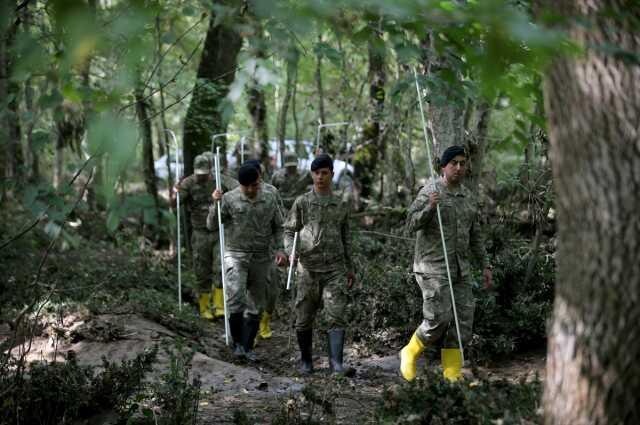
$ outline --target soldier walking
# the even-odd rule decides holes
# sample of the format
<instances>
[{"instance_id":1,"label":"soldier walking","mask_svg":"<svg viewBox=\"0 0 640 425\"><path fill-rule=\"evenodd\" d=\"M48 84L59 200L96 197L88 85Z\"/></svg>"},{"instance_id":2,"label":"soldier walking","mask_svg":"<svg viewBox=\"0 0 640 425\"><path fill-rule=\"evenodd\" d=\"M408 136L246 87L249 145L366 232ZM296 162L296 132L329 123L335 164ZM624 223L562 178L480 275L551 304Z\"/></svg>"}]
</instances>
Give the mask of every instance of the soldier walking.
<instances>
[{"instance_id":1,"label":"soldier walking","mask_svg":"<svg viewBox=\"0 0 640 425\"><path fill-rule=\"evenodd\" d=\"M463 345L470 340L473 322L474 302L470 280L470 261L475 259L482 265L485 288L491 287L492 274L487 257L480 228L478 203L471 192L461 184L466 174L467 159L463 146L452 146L445 150L440 160L441 176L428 182L419 192L416 199L409 208L407 216L408 232L417 233L413 267L415 278L422 291L423 303L423 321L413 334L410 341L400 352L401 363L400 370L405 380L412 381L416 375L416 361L427 345L438 343L442 345L441 360L445 378L452 381L461 378L462 354L459 350L444 255L436 209L439 205L460 330Z\"/></svg>"},{"instance_id":2,"label":"soldier walking","mask_svg":"<svg viewBox=\"0 0 640 425\"><path fill-rule=\"evenodd\" d=\"M218 241L217 230L217 221L215 227L207 228L207 214L212 203L211 194L215 189L216 184L211 172L211 164L205 155L198 155L194 160L194 173L175 185L172 192L171 203L175 208L178 191L189 213L192 231L191 241L193 257L193 268L196 279L197 296L201 318L210 320L224 315L221 285L220 281L213 281L214 272L219 264L217 245ZM224 192L238 185L233 179L225 178L221 183ZM214 288L212 293L212 283Z\"/></svg>"},{"instance_id":3,"label":"soldier walking","mask_svg":"<svg viewBox=\"0 0 640 425\"><path fill-rule=\"evenodd\" d=\"M293 203L297 197L306 192L313 183L310 173L306 171L302 172L298 172L298 160L296 155L292 153L286 153L284 167L278 170L272 175L271 184L279 191L283 201L284 206L287 211L292 207Z\"/></svg>"},{"instance_id":4,"label":"soldier walking","mask_svg":"<svg viewBox=\"0 0 640 425\"><path fill-rule=\"evenodd\" d=\"M301 356L301 373L306 374L313 372L312 351L312 341L314 321L318 312L322 310L327 328L329 361L330 369L335 373L344 374L345 370L343 363L343 351L346 327L348 322L348 292L354 282L354 274L351 256L351 238L349 224L350 208L341 199L332 192L333 160L329 155L322 154L315 158L310 167L313 180L313 189L295 200L285 223L285 251L291 255L294 236L298 231L296 255L299 261L297 268L298 276L295 311L296 315L295 328Z\"/></svg>"},{"instance_id":5,"label":"soldier walking","mask_svg":"<svg viewBox=\"0 0 640 425\"><path fill-rule=\"evenodd\" d=\"M213 200L220 201L221 218L225 226L225 248L226 290L230 329L234 344L234 354L254 362L256 358L253 349L261 314L264 310L266 302L266 289L268 282L268 274L273 262L272 247L276 248L275 259L277 265L285 265L286 258L282 251L282 216L274 196L262 190L258 171L251 165L243 165L238 172L239 187L223 195L219 190L213 191ZM212 217L217 217L216 203L209 211L209 221L213 221Z\"/></svg>"}]
</instances>

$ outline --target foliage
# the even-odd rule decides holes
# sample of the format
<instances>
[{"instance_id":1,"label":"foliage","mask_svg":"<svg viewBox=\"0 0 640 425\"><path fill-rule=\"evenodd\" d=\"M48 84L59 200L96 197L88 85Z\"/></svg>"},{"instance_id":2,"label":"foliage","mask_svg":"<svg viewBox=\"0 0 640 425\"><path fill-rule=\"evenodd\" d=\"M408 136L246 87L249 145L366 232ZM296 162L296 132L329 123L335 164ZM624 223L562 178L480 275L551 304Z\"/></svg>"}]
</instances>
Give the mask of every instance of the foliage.
<instances>
[{"instance_id":1,"label":"foliage","mask_svg":"<svg viewBox=\"0 0 640 425\"><path fill-rule=\"evenodd\" d=\"M74 423L77 419L112 410L126 420L133 413L128 403L130 397L143 389L143 375L150 370L157 354L157 348L141 354L132 360L124 361L119 365L103 359L102 370L96 373L92 367L79 365L73 356L66 363L36 363L31 365L26 376L22 375L17 368L11 371L0 380L0 390L3 394L3 403L0 415L0 423L33 423L57 425Z\"/></svg>"},{"instance_id":2,"label":"foliage","mask_svg":"<svg viewBox=\"0 0 640 425\"><path fill-rule=\"evenodd\" d=\"M441 372L426 369L423 376L411 382L385 391L383 399L376 412L376 424L445 424L449 423L464 424L504 424L543 423L539 407L542 391L542 383L537 379L530 383L523 381L514 383L504 380L494 381L483 379L470 381L465 380L455 383L450 383L442 379Z\"/></svg>"}]
</instances>

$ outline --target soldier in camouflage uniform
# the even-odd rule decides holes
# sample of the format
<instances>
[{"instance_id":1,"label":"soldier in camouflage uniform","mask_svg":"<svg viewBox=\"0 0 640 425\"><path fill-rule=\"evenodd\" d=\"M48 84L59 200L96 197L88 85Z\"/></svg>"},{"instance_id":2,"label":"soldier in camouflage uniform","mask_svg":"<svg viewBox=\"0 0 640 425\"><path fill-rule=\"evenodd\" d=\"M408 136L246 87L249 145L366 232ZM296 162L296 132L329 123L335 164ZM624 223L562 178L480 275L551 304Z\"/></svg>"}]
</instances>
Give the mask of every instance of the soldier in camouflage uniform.
<instances>
[{"instance_id":1,"label":"soldier in camouflage uniform","mask_svg":"<svg viewBox=\"0 0 640 425\"><path fill-rule=\"evenodd\" d=\"M215 292L212 300L212 287L214 270L219 271L219 260L217 222L215 228L207 229L206 220L209 208L212 203L211 194L215 189L215 181L210 172L210 162L204 155L198 155L194 161L194 174L185 178L175 186L172 195L172 202L175 207L177 191L181 192L181 200L189 212L192 230L191 240L193 256L193 266L198 294L199 309L201 317L209 320L224 315L221 293L216 297ZM238 185L236 181L227 178L222 180L222 185L224 192ZM219 302L212 303L216 307L212 314L211 307L212 301L218 301L220 297ZM218 288L221 283L217 283Z\"/></svg>"},{"instance_id":2,"label":"soldier in camouflage uniform","mask_svg":"<svg viewBox=\"0 0 640 425\"><path fill-rule=\"evenodd\" d=\"M462 342L470 341L473 321L474 302L470 280L470 260L474 258L482 263L485 287L491 287L492 274L486 255L480 227L478 202L470 191L461 184L466 172L466 156L463 147L453 146L444 151L440 162L442 175L434 180L429 181L419 192L407 213L407 225L409 233L417 233L414 258L414 273L423 295L423 321L400 354L402 376L410 382L416 376L416 362L426 345L442 343L441 357L445 378L453 381L461 378L462 354L458 348L457 335L451 302L451 297L437 215L437 205L439 205L456 305Z\"/></svg>"},{"instance_id":3,"label":"soldier in camouflage uniform","mask_svg":"<svg viewBox=\"0 0 640 425\"><path fill-rule=\"evenodd\" d=\"M282 252L282 216L275 196L262 190L257 170L252 165L243 165L238 172L240 187L223 195L217 189L213 195L214 200L219 201L222 221L225 225L225 258L227 305L229 313L229 321L234 344L234 354L245 357L249 360L255 360L253 349L261 314L264 310L266 303L266 287L268 283L268 275L273 262L272 247L276 248L276 263L283 266L286 262L286 258ZM209 211L209 218L216 217L217 212L215 204Z\"/></svg>"},{"instance_id":4,"label":"soldier in camouflage uniform","mask_svg":"<svg viewBox=\"0 0 640 425\"><path fill-rule=\"evenodd\" d=\"M272 264L268 277L265 309L262 314L259 326L258 337L269 340L272 336L272 331L270 325L271 318L276 306L277 301L280 290L280 273L276 265ZM263 192L273 195L276 199L282 217L284 221L285 212L280 192L275 186L264 181L262 178L264 174L262 166L259 160L253 159L245 162L245 164L254 166L260 175L260 185ZM272 250L275 254L275 249Z\"/></svg>"},{"instance_id":5,"label":"soldier in camouflage uniform","mask_svg":"<svg viewBox=\"0 0 640 425\"><path fill-rule=\"evenodd\" d=\"M342 363L345 331L348 321L348 291L354 280L353 266L351 256L351 238L349 226L350 208L341 199L332 192L333 160L327 154L320 154L312 163L313 190L297 198L289 212L285 225L285 251L291 255L294 236L298 231L298 243L295 256L299 259L296 301L296 333L301 355L301 373L306 374L313 372L312 347L313 324L318 310L323 310L328 330L330 368L337 373L346 373Z\"/></svg>"},{"instance_id":6,"label":"soldier in camouflage uniform","mask_svg":"<svg viewBox=\"0 0 640 425\"><path fill-rule=\"evenodd\" d=\"M277 188L282 197L284 205L287 211L292 207L293 203L297 197L306 192L313 183L310 173L307 172L299 173L297 168L298 162L297 158L295 154L289 153L285 155L285 162L284 167L276 171L272 177L271 184Z\"/></svg>"}]
</instances>

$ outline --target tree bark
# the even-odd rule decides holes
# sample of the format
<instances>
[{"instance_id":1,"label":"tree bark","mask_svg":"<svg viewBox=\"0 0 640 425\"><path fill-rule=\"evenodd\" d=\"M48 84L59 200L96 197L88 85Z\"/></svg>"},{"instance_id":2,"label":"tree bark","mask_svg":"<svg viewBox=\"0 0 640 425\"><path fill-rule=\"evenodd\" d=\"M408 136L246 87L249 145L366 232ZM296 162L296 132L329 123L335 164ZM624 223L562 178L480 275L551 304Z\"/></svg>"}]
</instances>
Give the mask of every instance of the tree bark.
<instances>
[{"instance_id":1,"label":"tree bark","mask_svg":"<svg viewBox=\"0 0 640 425\"><path fill-rule=\"evenodd\" d=\"M209 28L207 33L191 101L185 118L183 143L185 175L193 174L193 162L195 155L211 149L211 135L226 132L227 122L222 109L230 84L234 81L237 64L237 57L242 45L242 38L233 26L232 17L239 17L241 2L237 0L229 0L224 4L235 9L232 16L228 16L220 22L216 22L216 16L212 10L211 14ZM218 138L215 145L220 146L223 161L226 165L226 148L224 138Z\"/></svg>"},{"instance_id":2,"label":"tree bark","mask_svg":"<svg viewBox=\"0 0 640 425\"><path fill-rule=\"evenodd\" d=\"M134 92L136 103L136 113L139 123L142 140L142 159L143 173L146 190L153 200L152 223L146 223L155 226L159 226L160 222L160 213L156 178L154 166L153 145L151 124L147 110L148 106L145 100L144 89L141 75L138 73L138 82Z\"/></svg>"},{"instance_id":3,"label":"tree bark","mask_svg":"<svg viewBox=\"0 0 640 425\"><path fill-rule=\"evenodd\" d=\"M637 257L640 247L640 137L638 124L640 120L640 67L623 54L640 52L640 39L637 28L640 6L637 2L593 0L588 1L540 2L568 19L567 28L572 39L585 48L585 55L558 60L550 67L545 83L545 107L548 117L558 222L557 280L555 304L549 338L544 406L547 424L640 424L640 408L637 403L640 392L640 330L640 262Z\"/></svg>"},{"instance_id":4,"label":"tree bark","mask_svg":"<svg viewBox=\"0 0 640 425\"><path fill-rule=\"evenodd\" d=\"M319 124L326 124L326 118L324 106L324 92L322 82L322 58L319 53L316 57L316 64L315 77L318 96L319 118L320 121ZM322 44L322 36L321 33L318 37L318 42Z\"/></svg>"},{"instance_id":5,"label":"tree bark","mask_svg":"<svg viewBox=\"0 0 640 425\"><path fill-rule=\"evenodd\" d=\"M20 185L23 178L24 164L24 160L21 143L21 139L22 131L20 121L19 103L20 95L20 85L16 82L11 80L11 71L14 65L14 59L12 50L18 30L19 20L12 21L13 13L9 16L10 21L7 31L3 34L4 42L4 60L0 64L4 69L1 77L6 85L6 96L2 99L7 102L5 113L5 123L7 130L6 147L7 145L6 158L6 166L7 178L13 187Z\"/></svg>"},{"instance_id":6,"label":"tree bark","mask_svg":"<svg viewBox=\"0 0 640 425\"><path fill-rule=\"evenodd\" d=\"M287 51L286 64L287 64L285 93L279 113L278 118L278 127L276 132L281 152L281 160L280 167L284 167L284 156L286 148L285 145L286 131L287 115L290 102L293 94L296 77L299 58L299 50L292 44Z\"/></svg>"}]
</instances>

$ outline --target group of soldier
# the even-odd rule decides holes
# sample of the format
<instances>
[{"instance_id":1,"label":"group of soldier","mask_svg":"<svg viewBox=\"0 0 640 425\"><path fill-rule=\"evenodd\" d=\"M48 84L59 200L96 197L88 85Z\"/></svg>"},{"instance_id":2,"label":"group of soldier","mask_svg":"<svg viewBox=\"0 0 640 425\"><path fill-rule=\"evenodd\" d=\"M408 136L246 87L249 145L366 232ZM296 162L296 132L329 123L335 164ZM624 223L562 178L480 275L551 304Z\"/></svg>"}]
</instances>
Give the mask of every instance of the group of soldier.
<instances>
[{"instance_id":1,"label":"group of soldier","mask_svg":"<svg viewBox=\"0 0 640 425\"><path fill-rule=\"evenodd\" d=\"M218 219L224 226L224 267L226 306L234 356L251 361L257 360L254 348L257 337L271 338L270 320L276 306L282 273L277 269L292 264L296 271L295 295L295 328L300 354L300 373L313 373L313 343L314 327L320 327L327 339L329 366L334 373L343 374L348 370L343 364L343 349L350 311L349 291L356 277L351 254L350 203L333 191L333 160L328 154L319 154L311 163L310 172L299 172L296 155L286 154L284 167L267 183L259 160L250 160L241 165L236 179L222 173L218 190L212 168L212 155L203 153L194 159L194 173L175 185L172 201L178 192L191 214L193 263L197 283L199 311L203 318L212 319L224 316L223 294L218 246ZM442 344L442 364L445 378L452 380L461 378L462 344L470 339L474 306L470 281L470 261L475 255L482 264L485 286L490 286L492 277L480 231L478 205L473 195L461 184L466 172L467 158L463 147L453 146L444 151L440 159L441 175L425 184L408 210L408 230L417 235L414 259L414 273L423 295L423 321L400 353L400 373L408 381L415 379L417 359L428 344ZM459 325L453 326L452 299L454 294ZM323 318L316 323L316 317L321 311Z\"/></svg>"}]
</instances>

